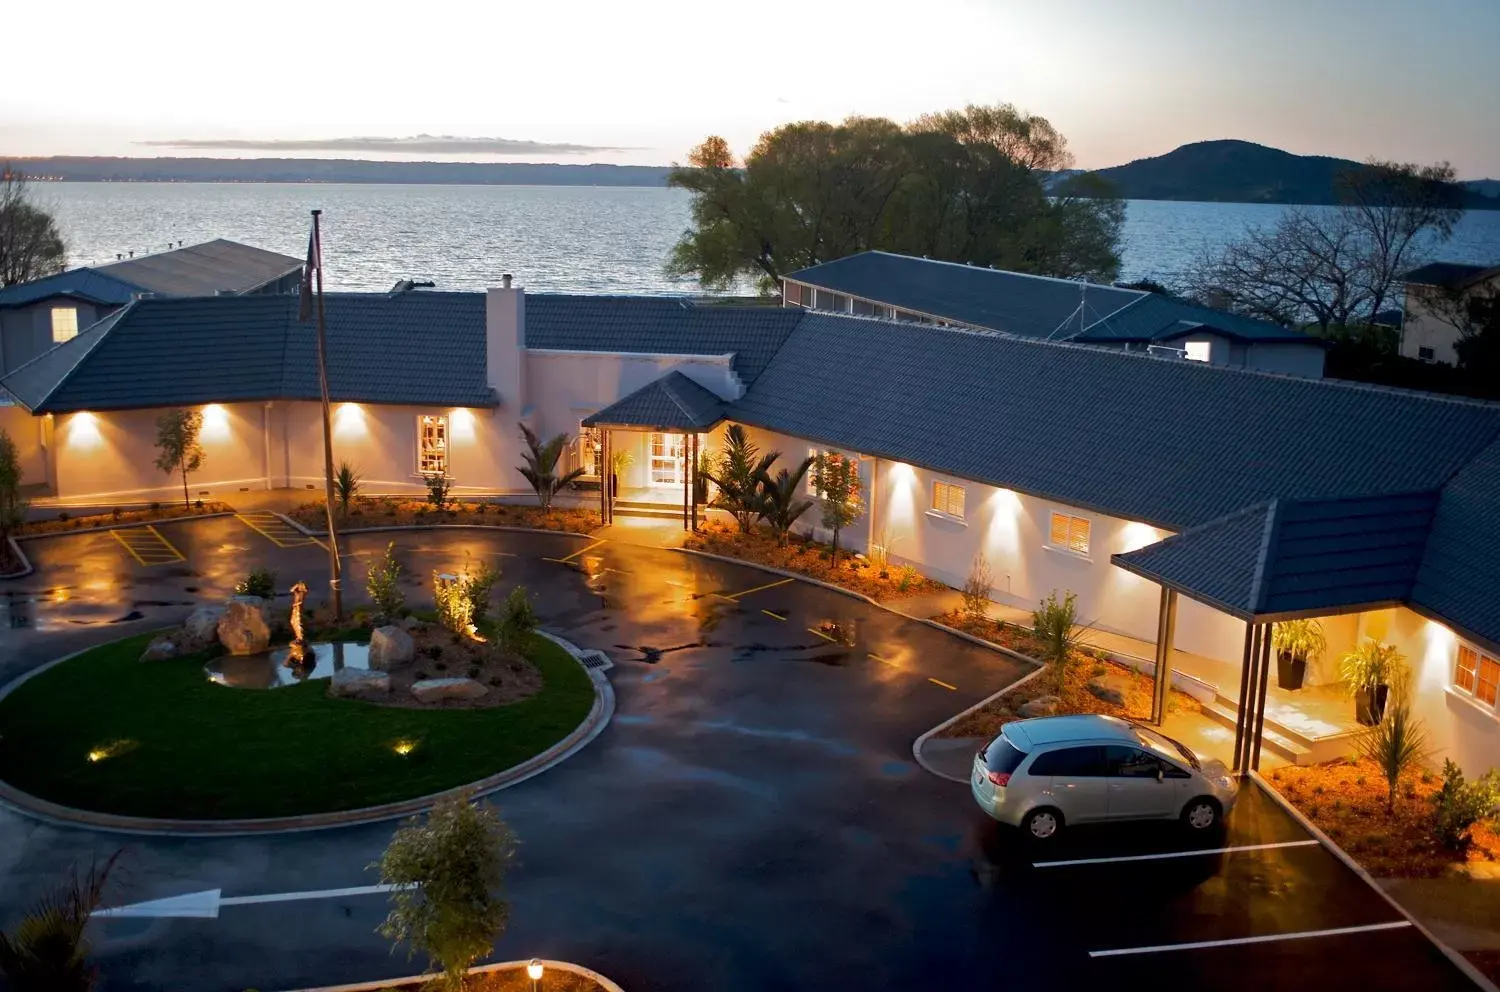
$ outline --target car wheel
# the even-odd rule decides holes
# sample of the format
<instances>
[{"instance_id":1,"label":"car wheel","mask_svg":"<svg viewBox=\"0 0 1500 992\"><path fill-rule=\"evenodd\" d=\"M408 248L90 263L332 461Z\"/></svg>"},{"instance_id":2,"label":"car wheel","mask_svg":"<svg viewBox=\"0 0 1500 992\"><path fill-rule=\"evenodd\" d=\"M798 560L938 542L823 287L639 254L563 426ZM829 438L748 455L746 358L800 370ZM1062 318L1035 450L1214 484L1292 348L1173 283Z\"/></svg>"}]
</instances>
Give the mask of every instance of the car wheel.
<instances>
[{"instance_id":1,"label":"car wheel","mask_svg":"<svg viewBox=\"0 0 1500 992\"><path fill-rule=\"evenodd\" d=\"M1058 810L1050 808L1039 808L1031 810L1024 818L1021 825L1023 831L1028 838L1035 841L1047 841L1055 838L1062 829L1064 824L1063 816Z\"/></svg>"},{"instance_id":2,"label":"car wheel","mask_svg":"<svg viewBox=\"0 0 1500 992\"><path fill-rule=\"evenodd\" d=\"M1214 828L1219 824L1221 816L1221 808L1213 798L1199 796L1189 801L1183 809L1181 816L1183 824L1190 830L1196 833L1205 832Z\"/></svg>"}]
</instances>

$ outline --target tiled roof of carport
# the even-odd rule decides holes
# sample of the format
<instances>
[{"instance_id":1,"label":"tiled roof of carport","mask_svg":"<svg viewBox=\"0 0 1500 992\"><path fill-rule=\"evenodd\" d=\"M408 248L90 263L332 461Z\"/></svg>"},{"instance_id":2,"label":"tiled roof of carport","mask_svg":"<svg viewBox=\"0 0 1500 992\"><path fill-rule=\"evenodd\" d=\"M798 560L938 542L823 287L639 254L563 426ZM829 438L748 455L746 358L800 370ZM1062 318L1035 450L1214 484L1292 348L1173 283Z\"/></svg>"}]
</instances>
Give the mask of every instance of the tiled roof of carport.
<instances>
[{"instance_id":1,"label":"tiled roof of carport","mask_svg":"<svg viewBox=\"0 0 1500 992\"><path fill-rule=\"evenodd\" d=\"M675 369L584 420L583 426L634 427L670 431L700 431L711 427L723 418L724 404L719 397L681 372Z\"/></svg>"}]
</instances>

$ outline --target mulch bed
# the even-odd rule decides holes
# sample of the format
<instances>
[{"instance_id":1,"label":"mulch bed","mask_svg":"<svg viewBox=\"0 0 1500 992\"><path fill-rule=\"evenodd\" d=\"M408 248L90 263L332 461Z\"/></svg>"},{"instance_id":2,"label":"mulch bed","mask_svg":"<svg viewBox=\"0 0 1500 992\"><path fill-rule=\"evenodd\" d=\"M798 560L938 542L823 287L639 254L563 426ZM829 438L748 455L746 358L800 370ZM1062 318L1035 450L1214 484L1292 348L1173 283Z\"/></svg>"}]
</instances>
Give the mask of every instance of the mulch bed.
<instances>
[{"instance_id":1,"label":"mulch bed","mask_svg":"<svg viewBox=\"0 0 1500 992\"><path fill-rule=\"evenodd\" d=\"M600 526L600 516L598 510L555 506L546 512L535 506L521 506L481 501L453 502L445 510L437 510L431 503L415 498L378 497L358 499L346 516L340 517L339 527L351 529L394 526L475 525L508 526L588 534ZM319 532L326 531L326 514L324 501L318 500L297 506L288 516L309 529Z\"/></svg>"},{"instance_id":2,"label":"mulch bed","mask_svg":"<svg viewBox=\"0 0 1500 992\"><path fill-rule=\"evenodd\" d=\"M418 629L410 631L415 649L413 661L388 670L391 686L390 696L368 700L381 705L418 709L481 709L502 706L527 698L541 691L544 683L541 674L529 660L516 654L504 652L497 643L477 641L454 633L436 624L429 623ZM484 684L489 690L485 696L474 700L454 699L428 703L419 702L409 692L414 681L442 678L471 678Z\"/></svg>"},{"instance_id":3,"label":"mulch bed","mask_svg":"<svg viewBox=\"0 0 1500 992\"><path fill-rule=\"evenodd\" d=\"M1075 652L1071 657L1063 690L1059 694L1056 677L1051 668L1025 685L974 711L941 732L938 736L956 738L994 736L1003 724L1020 718L1017 711L1022 704L1041 696L1056 695L1060 697L1059 714L1089 713L1143 719L1150 716L1153 690L1153 679L1133 669L1086 652ZM957 611L932 618L938 622L974 635L1032 658L1040 654L1040 643L1030 631L1012 624L999 622L989 618L974 619ZM1089 680L1097 676L1111 676L1115 685L1123 684L1124 705L1114 704L1098 697L1088 689ZM1190 696L1175 689L1169 693L1168 710L1201 711L1201 705Z\"/></svg>"},{"instance_id":4,"label":"mulch bed","mask_svg":"<svg viewBox=\"0 0 1500 992\"><path fill-rule=\"evenodd\" d=\"M793 535L781 546L766 528L758 528L747 534L741 534L736 526L718 521L709 521L686 539L685 547L797 573L881 600L891 600L944 589L944 585L923 576L912 566L878 567L866 558L841 550L836 568L833 563L831 546Z\"/></svg>"},{"instance_id":5,"label":"mulch bed","mask_svg":"<svg viewBox=\"0 0 1500 992\"><path fill-rule=\"evenodd\" d=\"M65 510L60 510L56 518L27 522L18 529L17 536L32 536L164 521L212 514L233 512L232 506L219 501L200 501L188 506L177 504L164 504L151 508L128 510L119 508L107 513L76 516Z\"/></svg>"},{"instance_id":6,"label":"mulch bed","mask_svg":"<svg viewBox=\"0 0 1500 992\"><path fill-rule=\"evenodd\" d=\"M1500 836L1493 821L1483 821L1471 829L1471 843L1467 850L1448 849L1437 840L1434 800L1442 777L1428 770L1404 778L1394 812L1386 810L1387 785L1374 763L1362 758L1309 766L1288 766L1272 770L1267 777L1278 790L1343 849L1377 877L1436 877L1463 863L1500 860Z\"/></svg>"},{"instance_id":7,"label":"mulch bed","mask_svg":"<svg viewBox=\"0 0 1500 992\"><path fill-rule=\"evenodd\" d=\"M526 974L524 966L510 969L470 975L463 985L464 992L532 992L532 984ZM559 969L546 970L539 986L540 992L603 992L603 987L589 978ZM425 992L435 986L419 982L388 987L380 992Z\"/></svg>"}]
</instances>

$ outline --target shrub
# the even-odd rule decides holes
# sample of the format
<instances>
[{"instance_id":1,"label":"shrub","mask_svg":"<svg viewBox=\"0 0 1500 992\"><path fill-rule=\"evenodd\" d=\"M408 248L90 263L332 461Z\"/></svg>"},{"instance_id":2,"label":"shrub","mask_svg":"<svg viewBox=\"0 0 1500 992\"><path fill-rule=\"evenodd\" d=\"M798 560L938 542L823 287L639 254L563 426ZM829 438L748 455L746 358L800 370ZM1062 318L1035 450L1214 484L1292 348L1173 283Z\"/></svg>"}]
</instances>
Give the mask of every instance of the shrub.
<instances>
[{"instance_id":1,"label":"shrub","mask_svg":"<svg viewBox=\"0 0 1500 992\"><path fill-rule=\"evenodd\" d=\"M483 623L488 614L491 595L494 586L501 576L500 570L488 562L481 562L477 569L471 570L467 561L463 576L464 586L464 595L468 599L471 621L476 625Z\"/></svg>"},{"instance_id":2,"label":"shrub","mask_svg":"<svg viewBox=\"0 0 1500 992\"><path fill-rule=\"evenodd\" d=\"M978 621L985 618L989 604L989 593L993 583L993 575L991 567L985 555L981 552L975 556L962 590L962 612L969 620Z\"/></svg>"},{"instance_id":3,"label":"shrub","mask_svg":"<svg viewBox=\"0 0 1500 992\"><path fill-rule=\"evenodd\" d=\"M1056 683L1059 693L1065 685L1066 671L1071 654L1078 649L1085 629L1077 625L1076 610L1076 594L1069 590L1060 602L1054 589L1033 613L1033 633L1042 643L1042 661L1054 664L1056 671Z\"/></svg>"},{"instance_id":4,"label":"shrub","mask_svg":"<svg viewBox=\"0 0 1500 992\"><path fill-rule=\"evenodd\" d=\"M45 895L33 909L9 933L0 933L0 973L14 992L88 992L97 983L98 971L86 961L91 946L85 935L92 913L100 907L110 874L119 856L117 852L101 865L95 865L82 875L72 868L66 880Z\"/></svg>"},{"instance_id":5,"label":"shrub","mask_svg":"<svg viewBox=\"0 0 1500 992\"><path fill-rule=\"evenodd\" d=\"M530 597L526 587L517 585L508 595L505 601L499 626L499 641L503 650L512 653L521 653L527 642L538 626L538 620Z\"/></svg>"},{"instance_id":6,"label":"shrub","mask_svg":"<svg viewBox=\"0 0 1500 992\"><path fill-rule=\"evenodd\" d=\"M427 489L427 500L436 509L440 511L448 508L450 501L451 481L445 473L434 473L424 476Z\"/></svg>"},{"instance_id":7,"label":"shrub","mask_svg":"<svg viewBox=\"0 0 1500 992\"><path fill-rule=\"evenodd\" d=\"M252 571L237 583L234 590L235 594L241 596L251 596L271 600L275 598L277 575L275 571L264 568L259 568Z\"/></svg>"},{"instance_id":8,"label":"shrub","mask_svg":"<svg viewBox=\"0 0 1500 992\"><path fill-rule=\"evenodd\" d=\"M389 619L396 618L404 608L404 595L399 584L401 568L394 554L394 542L390 542L380 560L370 565L368 572L366 590L379 615Z\"/></svg>"},{"instance_id":9,"label":"shrub","mask_svg":"<svg viewBox=\"0 0 1500 992\"><path fill-rule=\"evenodd\" d=\"M1383 720L1360 737L1357 742L1359 752L1377 765L1388 785L1387 810L1393 811L1401 778L1420 763L1427 753L1425 733L1420 729L1420 721L1411 716L1408 702L1403 696L1399 697L1388 707Z\"/></svg>"},{"instance_id":10,"label":"shrub","mask_svg":"<svg viewBox=\"0 0 1500 992\"><path fill-rule=\"evenodd\" d=\"M348 516L352 504L356 503L362 484L362 479L358 472L346 461L342 461L333 479L333 486L335 498L343 515Z\"/></svg>"},{"instance_id":11,"label":"shrub","mask_svg":"<svg viewBox=\"0 0 1500 992\"><path fill-rule=\"evenodd\" d=\"M1408 673L1405 657L1395 646L1368 638L1354 650L1343 656L1340 667L1340 678L1351 695L1361 689L1373 690L1380 685L1386 685L1398 690L1402 688Z\"/></svg>"},{"instance_id":12,"label":"shrub","mask_svg":"<svg viewBox=\"0 0 1500 992\"><path fill-rule=\"evenodd\" d=\"M6 431L0 428L0 540L17 531L25 521L29 502L22 494L21 488L23 476L18 449Z\"/></svg>"},{"instance_id":13,"label":"shrub","mask_svg":"<svg viewBox=\"0 0 1500 992\"><path fill-rule=\"evenodd\" d=\"M578 467L559 475L557 471L557 465L570 440L566 433L560 433L544 443L524 422L520 429L527 450L522 454L525 464L517 469L532 486L538 497L539 506L545 511L549 510L555 494L585 473L584 467Z\"/></svg>"},{"instance_id":14,"label":"shrub","mask_svg":"<svg viewBox=\"0 0 1500 992\"><path fill-rule=\"evenodd\" d=\"M475 961L491 952L508 919L508 906L499 894L519 841L492 806L460 796L438 801L424 822L415 816L398 830L378 863L370 867L379 869L382 882L393 885L391 911L378 930L387 940L408 945L410 955L423 951L442 973L441 984L449 990L461 989L466 972Z\"/></svg>"},{"instance_id":15,"label":"shrub","mask_svg":"<svg viewBox=\"0 0 1500 992\"><path fill-rule=\"evenodd\" d=\"M1452 760L1444 760L1443 783L1435 798L1437 832L1442 842L1450 848L1461 849L1468 845L1470 827L1491 815L1500 803L1500 781L1495 770L1488 771L1475 782L1467 782L1461 769Z\"/></svg>"},{"instance_id":16,"label":"shrub","mask_svg":"<svg viewBox=\"0 0 1500 992\"><path fill-rule=\"evenodd\" d=\"M66 511L62 511L58 513L57 519L62 522L68 522L71 518L71 514Z\"/></svg>"},{"instance_id":17,"label":"shrub","mask_svg":"<svg viewBox=\"0 0 1500 992\"><path fill-rule=\"evenodd\" d=\"M902 564L896 571L896 584L899 591L906 591L921 581L922 576L918 569L909 564Z\"/></svg>"},{"instance_id":18,"label":"shrub","mask_svg":"<svg viewBox=\"0 0 1500 992\"><path fill-rule=\"evenodd\" d=\"M771 466L779 457L779 453L772 452L760 457L759 450L740 424L731 424L725 431L723 451L712 470L704 475L717 486L718 491L711 505L733 514L741 533L749 533L756 518L761 515L762 477L768 477Z\"/></svg>"}]
</instances>

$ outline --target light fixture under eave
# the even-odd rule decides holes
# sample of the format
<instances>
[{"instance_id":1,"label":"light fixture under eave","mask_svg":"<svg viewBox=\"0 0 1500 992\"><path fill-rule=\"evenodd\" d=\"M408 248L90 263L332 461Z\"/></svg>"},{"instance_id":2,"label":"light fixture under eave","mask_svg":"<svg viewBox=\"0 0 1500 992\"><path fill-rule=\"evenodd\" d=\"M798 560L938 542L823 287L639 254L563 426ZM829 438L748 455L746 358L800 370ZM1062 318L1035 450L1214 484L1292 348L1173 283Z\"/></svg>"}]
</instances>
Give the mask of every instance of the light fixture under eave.
<instances>
[{"instance_id":1,"label":"light fixture under eave","mask_svg":"<svg viewBox=\"0 0 1500 992\"><path fill-rule=\"evenodd\" d=\"M367 430L364 410L358 403L347 402L339 405L335 411L333 423L333 432L336 437L342 440L348 440L365 437Z\"/></svg>"},{"instance_id":2,"label":"light fixture under eave","mask_svg":"<svg viewBox=\"0 0 1500 992\"><path fill-rule=\"evenodd\" d=\"M452 440L457 441L472 441L476 436L476 420L472 410L465 408L457 408L450 411L449 424Z\"/></svg>"},{"instance_id":3,"label":"light fixture under eave","mask_svg":"<svg viewBox=\"0 0 1500 992\"><path fill-rule=\"evenodd\" d=\"M67 421L66 434L66 443L69 448L81 450L89 450L101 447L104 442L98 417L90 411L80 411L73 414Z\"/></svg>"},{"instance_id":4,"label":"light fixture under eave","mask_svg":"<svg viewBox=\"0 0 1500 992\"><path fill-rule=\"evenodd\" d=\"M203 407L202 412L202 423L200 435L203 440L213 442L227 439L230 435L230 424L228 412L221 404L210 404Z\"/></svg>"}]
</instances>

